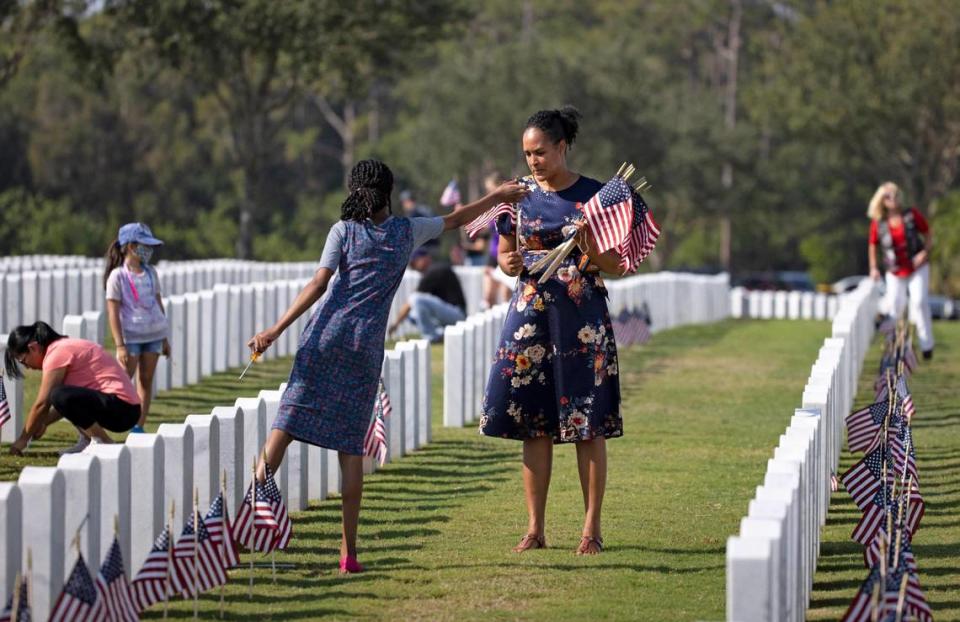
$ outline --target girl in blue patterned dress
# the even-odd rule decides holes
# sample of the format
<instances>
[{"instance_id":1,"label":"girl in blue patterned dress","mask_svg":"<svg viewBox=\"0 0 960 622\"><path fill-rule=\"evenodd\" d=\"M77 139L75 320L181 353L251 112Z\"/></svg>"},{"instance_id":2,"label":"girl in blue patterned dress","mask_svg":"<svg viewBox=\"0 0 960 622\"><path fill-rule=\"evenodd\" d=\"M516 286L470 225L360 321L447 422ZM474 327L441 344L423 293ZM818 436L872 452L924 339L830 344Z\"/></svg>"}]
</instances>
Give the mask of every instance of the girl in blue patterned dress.
<instances>
[{"instance_id":1,"label":"girl in blue patterned dress","mask_svg":"<svg viewBox=\"0 0 960 622\"><path fill-rule=\"evenodd\" d=\"M264 448L265 461L276 470L290 442L298 440L338 451L342 480L342 535L340 569L342 573L363 571L356 559L356 534L362 489L363 440L371 418L384 355L385 332L389 308L413 250L444 231L464 225L497 203L521 199L528 192L520 183L505 183L482 199L439 218L409 218L392 216L390 201L394 178L388 166L376 160L359 161L351 172L348 196L342 206L341 220L330 229L317 272L276 325L254 336L247 345L257 352L264 352L296 319L322 297L335 271L340 274L330 287L330 293L313 314L301 336L287 388L282 396L278 414ZM259 465L258 478L264 478L263 464Z\"/></svg>"},{"instance_id":2,"label":"girl in blue patterned dress","mask_svg":"<svg viewBox=\"0 0 960 622\"><path fill-rule=\"evenodd\" d=\"M499 241L498 262L505 273L520 277L505 322L485 394L480 430L484 435L523 440L523 474L529 527L514 552L544 547L545 505L551 475L553 443L575 443L586 514L577 554L596 554L602 550L600 516L607 471L605 438L622 436L617 353L606 301L607 293L598 271L621 274L617 252L597 253L591 234L581 222L581 206L599 191L603 184L567 169L566 153L577 135L579 112L569 108L538 112L529 119L521 141L526 160L538 187L519 203L520 221L519 239L512 219L505 215L498 221ZM581 250L574 251L544 285L537 284L541 274L530 275L529 267L570 235L577 234Z\"/></svg>"}]
</instances>

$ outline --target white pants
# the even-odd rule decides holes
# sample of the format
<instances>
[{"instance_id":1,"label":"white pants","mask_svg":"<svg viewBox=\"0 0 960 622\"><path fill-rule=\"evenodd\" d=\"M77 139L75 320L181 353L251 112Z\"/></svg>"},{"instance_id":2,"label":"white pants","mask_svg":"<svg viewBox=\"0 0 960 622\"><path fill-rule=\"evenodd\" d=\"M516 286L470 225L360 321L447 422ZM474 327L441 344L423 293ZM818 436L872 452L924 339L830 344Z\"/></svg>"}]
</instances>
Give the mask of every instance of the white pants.
<instances>
[{"instance_id":1,"label":"white pants","mask_svg":"<svg viewBox=\"0 0 960 622\"><path fill-rule=\"evenodd\" d=\"M901 316L909 301L908 319L916 326L917 336L921 350L926 352L934 347L934 339L932 331L932 318L928 300L929 278L929 264L926 264L906 277L899 277L888 271L886 275L886 292L881 304L881 312L897 317Z\"/></svg>"}]
</instances>

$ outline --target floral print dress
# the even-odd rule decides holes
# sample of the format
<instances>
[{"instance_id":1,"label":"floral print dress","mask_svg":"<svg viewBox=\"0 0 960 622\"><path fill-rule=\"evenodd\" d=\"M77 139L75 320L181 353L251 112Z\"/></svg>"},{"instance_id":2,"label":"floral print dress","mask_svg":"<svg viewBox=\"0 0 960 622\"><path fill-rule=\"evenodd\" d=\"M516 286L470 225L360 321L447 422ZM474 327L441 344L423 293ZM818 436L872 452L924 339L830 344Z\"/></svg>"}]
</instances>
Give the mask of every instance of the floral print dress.
<instances>
[{"instance_id":1,"label":"floral print dress","mask_svg":"<svg viewBox=\"0 0 960 622\"><path fill-rule=\"evenodd\" d=\"M606 300L607 293L599 273L578 270L579 249L575 250L543 286L536 283L541 275L530 275L528 268L551 249L562 243L581 216L581 206L600 190L602 183L581 176L571 187L559 192L547 192L538 188L520 202L520 246L525 266L510 305L486 388L479 431L486 435L520 440L548 436L556 443L622 436L617 352ZM515 233L511 217L503 216L497 223L499 233L506 235Z\"/></svg>"}]
</instances>

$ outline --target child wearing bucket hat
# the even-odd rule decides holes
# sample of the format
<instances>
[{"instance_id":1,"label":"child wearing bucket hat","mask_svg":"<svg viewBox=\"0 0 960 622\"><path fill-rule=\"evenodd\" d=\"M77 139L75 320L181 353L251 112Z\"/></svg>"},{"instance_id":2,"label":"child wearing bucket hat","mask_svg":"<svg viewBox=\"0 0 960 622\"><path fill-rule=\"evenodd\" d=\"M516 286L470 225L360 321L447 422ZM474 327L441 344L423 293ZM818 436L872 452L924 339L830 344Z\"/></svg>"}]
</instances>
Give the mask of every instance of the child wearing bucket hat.
<instances>
[{"instance_id":1,"label":"child wearing bucket hat","mask_svg":"<svg viewBox=\"0 0 960 622\"><path fill-rule=\"evenodd\" d=\"M131 377L137 372L137 392L141 401L140 420L131 432L142 432L149 411L154 375L160 355L169 356L169 325L162 303L161 284L156 269L149 264L155 248L163 244L143 222L127 223L119 229L117 239L111 243L106 255L107 262L104 277L109 325L117 348L117 358Z\"/></svg>"}]
</instances>

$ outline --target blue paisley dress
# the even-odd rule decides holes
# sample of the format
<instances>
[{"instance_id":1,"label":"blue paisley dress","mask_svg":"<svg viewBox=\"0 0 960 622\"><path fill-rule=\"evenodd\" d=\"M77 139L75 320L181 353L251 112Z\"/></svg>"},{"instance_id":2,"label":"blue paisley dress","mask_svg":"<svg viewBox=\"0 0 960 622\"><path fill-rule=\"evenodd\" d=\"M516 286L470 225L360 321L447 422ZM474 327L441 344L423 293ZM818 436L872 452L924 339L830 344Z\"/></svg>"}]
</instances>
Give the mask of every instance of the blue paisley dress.
<instances>
[{"instance_id":1,"label":"blue paisley dress","mask_svg":"<svg viewBox=\"0 0 960 622\"><path fill-rule=\"evenodd\" d=\"M479 430L485 435L520 440L547 436L557 443L622 436L617 350L606 300L607 293L599 273L577 270L581 252L577 248L544 285L537 284L540 274L530 275L528 268L546 252L562 243L581 214L581 206L600 190L602 183L581 176L571 187L559 192L547 192L538 188L520 202L520 246L525 266L510 305L486 388ZM506 235L515 233L511 218L503 215L497 224L499 233Z\"/></svg>"},{"instance_id":2,"label":"blue paisley dress","mask_svg":"<svg viewBox=\"0 0 960 622\"><path fill-rule=\"evenodd\" d=\"M401 281L412 251L422 243L439 235L443 229L442 218L411 218L391 217L378 226L371 222L339 221L331 230L320 266L336 270L338 277L331 282L328 295L322 300L300 336L292 370L272 428L286 431L298 440L354 455L363 455L363 441L370 422L382 368L386 327L392 299Z\"/></svg>"}]
</instances>

